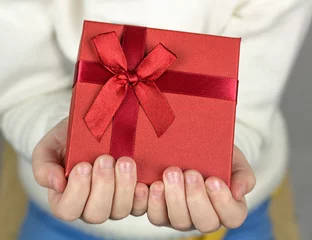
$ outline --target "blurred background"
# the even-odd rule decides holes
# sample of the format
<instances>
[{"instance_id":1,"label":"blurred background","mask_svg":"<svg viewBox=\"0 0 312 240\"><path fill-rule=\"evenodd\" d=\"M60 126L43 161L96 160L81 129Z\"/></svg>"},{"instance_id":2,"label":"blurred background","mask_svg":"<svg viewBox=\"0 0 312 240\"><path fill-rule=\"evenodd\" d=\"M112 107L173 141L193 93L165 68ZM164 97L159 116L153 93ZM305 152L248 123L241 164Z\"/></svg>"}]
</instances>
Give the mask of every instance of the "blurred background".
<instances>
[{"instance_id":1,"label":"blurred background","mask_svg":"<svg viewBox=\"0 0 312 240\"><path fill-rule=\"evenodd\" d=\"M299 222L300 232L303 240L312 240L312 209L311 205L312 201L312 181L311 177L312 163L312 26L310 26L310 30L291 75L284 95L282 101L282 108L287 120L289 131L291 148L290 151L290 172L292 181L297 218Z\"/></svg>"},{"instance_id":2,"label":"blurred background","mask_svg":"<svg viewBox=\"0 0 312 240\"><path fill-rule=\"evenodd\" d=\"M299 223L300 231L303 240L312 240L312 209L311 205L312 201L312 182L311 178L312 164L312 84L312 27L310 27L310 31L306 39L300 54L290 77L287 88L282 100L282 108L286 117L289 129L290 141L291 146L290 153L291 160L290 165L291 185L292 183L296 210L296 216ZM0 153L2 141L0 135ZM0 160L0 170L1 168L1 158Z\"/></svg>"}]
</instances>

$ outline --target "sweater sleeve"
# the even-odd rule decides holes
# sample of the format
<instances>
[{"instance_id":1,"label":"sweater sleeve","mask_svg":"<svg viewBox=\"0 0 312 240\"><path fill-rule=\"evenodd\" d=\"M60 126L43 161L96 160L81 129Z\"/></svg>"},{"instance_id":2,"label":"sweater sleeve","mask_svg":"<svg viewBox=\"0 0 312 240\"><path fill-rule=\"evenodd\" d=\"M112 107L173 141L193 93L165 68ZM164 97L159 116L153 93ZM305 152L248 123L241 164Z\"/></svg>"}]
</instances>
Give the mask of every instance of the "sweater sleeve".
<instances>
[{"instance_id":1,"label":"sweater sleeve","mask_svg":"<svg viewBox=\"0 0 312 240\"><path fill-rule=\"evenodd\" d=\"M312 2L309 0L289 0L285 1L267 0L241 0L239 5L235 10L223 34L229 36L242 37L239 80L240 79L237 109L237 114L235 136L235 145L242 151L253 168L257 167L260 162L261 149L270 142L270 133L272 130L272 120L279 110L279 103L292 66L296 58L308 29L311 17L312 9Z\"/></svg>"},{"instance_id":2,"label":"sweater sleeve","mask_svg":"<svg viewBox=\"0 0 312 240\"><path fill-rule=\"evenodd\" d=\"M44 134L63 118L68 115L70 96L70 88L71 80L69 75L67 75L62 66L61 56L54 38L54 34L53 27L50 16L50 4L46 1L27 0L23 1L12 0L8 1L1 1L0 6L0 25L1 33L0 44L1 59L0 64L0 123L2 132L5 137L19 153L30 159L34 147Z\"/></svg>"}]
</instances>

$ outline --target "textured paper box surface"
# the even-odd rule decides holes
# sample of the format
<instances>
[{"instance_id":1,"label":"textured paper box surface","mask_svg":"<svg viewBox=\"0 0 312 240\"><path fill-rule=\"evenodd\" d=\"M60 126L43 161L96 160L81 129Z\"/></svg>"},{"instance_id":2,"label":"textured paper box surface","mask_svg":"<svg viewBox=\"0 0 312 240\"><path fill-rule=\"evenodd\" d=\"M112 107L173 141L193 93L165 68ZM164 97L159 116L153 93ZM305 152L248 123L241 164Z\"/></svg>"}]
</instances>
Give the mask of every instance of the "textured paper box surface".
<instances>
[{"instance_id":1,"label":"textured paper box surface","mask_svg":"<svg viewBox=\"0 0 312 240\"><path fill-rule=\"evenodd\" d=\"M145 112L139 107L137 117L133 153L133 157L137 164L138 174L138 181L149 184L157 180L161 180L163 171L170 166L179 166L182 170L195 169L201 172L204 177L215 176L222 178L226 183L230 184L233 144L236 101L212 97L202 96L198 88L198 94L187 94L179 92L162 91L175 116L173 123L161 137L157 136ZM178 72L216 76L223 80L234 81L237 86L240 39L172 31L146 28L145 56L159 43L162 44L177 56L177 60L167 70ZM93 163L99 155L110 154L112 134L112 123L108 126L100 142L94 136L87 127L84 119L93 102L103 87L101 84L81 82L78 78L74 85L73 89L68 131L67 152L65 162L66 176L77 163L85 161ZM99 62L99 58L90 40L101 33L116 32L121 41L122 37L124 26L112 24L85 21L78 58L78 61ZM196 82L190 84L196 87ZM118 143L118 138L113 144Z\"/></svg>"}]
</instances>

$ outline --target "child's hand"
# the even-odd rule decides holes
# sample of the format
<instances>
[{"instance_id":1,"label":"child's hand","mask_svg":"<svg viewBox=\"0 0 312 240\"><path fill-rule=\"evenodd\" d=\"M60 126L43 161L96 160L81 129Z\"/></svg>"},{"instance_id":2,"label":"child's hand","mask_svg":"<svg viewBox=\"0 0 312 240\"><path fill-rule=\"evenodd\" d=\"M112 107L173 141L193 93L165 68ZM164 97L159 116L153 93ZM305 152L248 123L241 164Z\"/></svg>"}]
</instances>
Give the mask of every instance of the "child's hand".
<instances>
[{"instance_id":1,"label":"child's hand","mask_svg":"<svg viewBox=\"0 0 312 240\"><path fill-rule=\"evenodd\" d=\"M88 163L79 163L72 171L67 182L64 176L64 170L61 163L65 156L65 152L67 125L67 118L53 128L37 145L33 153L33 170L35 178L41 186L48 188L48 197L51 210L55 216L67 221L72 221L81 217L84 221L91 223L104 223L108 218L117 219L121 219L127 216L131 213L134 215L141 215L145 213L147 208L147 202L148 190L147 186L141 183L136 183L137 179L136 166L134 162L131 158L125 157L120 158L117 162L110 156L100 156L96 161L93 167Z\"/></svg>"},{"instance_id":2,"label":"child's hand","mask_svg":"<svg viewBox=\"0 0 312 240\"><path fill-rule=\"evenodd\" d=\"M229 228L235 228L241 226L247 215L247 208L244 196L252 190L255 185L255 177L248 163L242 153L235 147L232 177L232 181L230 190L224 182L215 177L208 178L204 183L203 177L197 171L189 170L183 173L178 167L167 168L163 175L163 181L156 182L151 185L150 190L148 204L148 218L154 224L160 226L169 226L178 230L190 230L195 228L203 233L207 233L215 231L222 225Z\"/></svg>"},{"instance_id":3,"label":"child's hand","mask_svg":"<svg viewBox=\"0 0 312 240\"><path fill-rule=\"evenodd\" d=\"M219 179L212 177L204 181L202 177L197 171L189 170L183 173L179 168L173 167L167 169L164 173L163 182L159 181L152 184L148 193L147 185L140 183L136 183L137 177L135 162L131 158L123 157L116 162L110 155L100 156L96 161L93 167L88 163L80 163L73 169L67 182L64 176L64 170L61 163L65 155L67 124L67 119L62 121L48 133L37 145L33 154L33 169L35 178L40 185L49 189L49 201L52 212L58 217L64 220L71 221L81 218L90 223L104 223L108 218L121 219L131 214L137 216L142 215L147 211L149 219L154 225L167 226L180 230L196 229L205 233L215 231L221 224L230 228L239 227L246 218L247 210L244 195L251 191L255 184L255 178L251 169L243 155L237 148L234 152L234 159L231 190Z\"/></svg>"}]
</instances>

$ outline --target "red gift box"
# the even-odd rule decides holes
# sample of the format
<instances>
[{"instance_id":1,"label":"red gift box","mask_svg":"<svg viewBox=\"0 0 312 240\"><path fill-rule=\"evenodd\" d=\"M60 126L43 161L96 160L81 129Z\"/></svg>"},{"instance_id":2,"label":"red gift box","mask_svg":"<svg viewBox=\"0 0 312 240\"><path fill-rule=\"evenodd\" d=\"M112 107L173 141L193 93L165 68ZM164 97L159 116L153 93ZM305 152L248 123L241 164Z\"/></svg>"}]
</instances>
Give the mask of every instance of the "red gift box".
<instances>
[{"instance_id":1,"label":"red gift box","mask_svg":"<svg viewBox=\"0 0 312 240\"><path fill-rule=\"evenodd\" d=\"M230 185L237 91L240 39L131 26L85 21L82 36L73 88L68 130L67 149L65 163L65 173L67 177L71 170L77 163L85 161L93 163L97 157L103 154L110 154L116 159L122 156L131 156L136 161L138 173L138 181L148 184L161 179L163 171L169 166L179 166L182 170L197 169L204 177L217 176Z\"/></svg>"}]
</instances>

